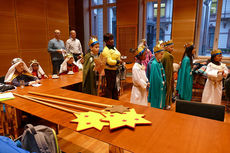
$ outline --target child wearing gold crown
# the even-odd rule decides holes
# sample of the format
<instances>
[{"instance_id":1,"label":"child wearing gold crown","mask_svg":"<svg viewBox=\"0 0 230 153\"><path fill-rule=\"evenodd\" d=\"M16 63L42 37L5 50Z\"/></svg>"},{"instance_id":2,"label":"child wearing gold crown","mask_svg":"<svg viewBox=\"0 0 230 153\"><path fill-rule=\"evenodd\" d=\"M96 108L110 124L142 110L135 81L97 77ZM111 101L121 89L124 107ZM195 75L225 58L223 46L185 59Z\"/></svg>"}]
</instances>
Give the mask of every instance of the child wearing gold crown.
<instances>
[{"instance_id":1,"label":"child wearing gold crown","mask_svg":"<svg viewBox=\"0 0 230 153\"><path fill-rule=\"evenodd\" d=\"M32 72L32 75L40 79L48 78L48 77L43 70L39 63L36 59L32 60L30 63L30 67L29 68L31 74Z\"/></svg>"},{"instance_id":2,"label":"child wearing gold crown","mask_svg":"<svg viewBox=\"0 0 230 153\"><path fill-rule=\"evenodd\" d=\"M145 71L147 71L147 66L149 62L152 57L153 56L151 52L148 48L147 42L146 39L142 39L140 45L139 43L138 47L144 46L146 48L146 52L145 55L146 53L145 57L146 57L143 61L142 59L142 63L145 67Z\"/></svg>"},{"instance_id":3,"label":"child wearing gold crown","mask_svg":"<svg viewBox=\"0 0 230 153\"><path fill-rule=\"evenodd\" d=\"M173 89L174 85L173 72L173 66L174 58L172 54L174 48L174 44L172 40L170 40L163 43L165 51L163 56L162 59L162 63L165 71L166 77L166 101L165 99L166 105L166 109L170 109L172 101Z\"/></svg>"},{"instance_id":4,"label":"child wearing gold crown","mask_svg":"<svg viewBox=\"0 0 230 153\"><path fill-rule=\"evenodd\" d=\"M164 48L159 45L158 45L154 47L154 49L155 59L152 61L150 75L150 85L148 97L148 102L150 102L152 107L163 109L164 109L165 105L166 87L166 81L165 72L162 64L161 61L162 58L164 53Z\"/></svg>"},{"instance_id":5,"label":"child wearing gold crown","mask_svg":"<svg viewBox=\"0 0 230 153\"><path fill-rule=\"evenodd\" d=\"M149 86L148 80L146 76L145 70L145 66L142 63L142 61L146 59L146 55L147 49L143 44L143 46L139 46L137 50L135 52L135 56L137 60L136 61L132 69L132 77L133 85L131 95L131 100L130 98L131 103L147 106L148 106L147 97L147 86Z\"/></svg>"},{"instance_id":6,"label":"child wearing gold crown","mask_svg":"<svg viewBox=\"0 0 230 153\"><path fill-rule=\"evenodd\" d=\"M12 63L12 65L9 69L6 75L5 74L5 79L4 81L5 83L9 83L16 86L28 86L34 84L40 83L39 79L38 78L33 76L30 72L30 71L24 62L21 58L14 58L11 63Z\"/></svg>"},{"instance_id":7,"label":"child wearing gold crown","mask_svg":"<svg viewBox=\"0 0 230 153\"><path fill-rule=\"evenodd\" d=\"M94 59L98 57L99 48L99 44L98 39L94 36L93 35L90 39L88 44L91 51L84 56L83 73L82 91L85 93L95 95L97 95L97 86L96 88L97 72L95 70L95 64Z\"/></svg>"},{"instance_id":8,"label":"child wearing gold crown","mask_svg":"<svg viewBox=\"0 0 230 153\"><path fill-rule=\"evenodd\" d=\"M208 78L206 82L202 96L202 102L205 103L216 104L220 105L221 104L222 92L222 82L223 78L226 78L228 73L228 69L226 65L226 64L221 63L222 57L222 51L220 50L215 50L211 52L211 61L207 66L206 72Z\"/></svg>"},{"instance_id":9,"label":"child wearing gold crown","mask_svg":"<svg viewBox=\"0 0 230 153\"><path fill-rule=\"evenodd\" d=\"M178 74L177 85L176 90L178 91L179 97L180 99L185 100L191 101L192 97L193 78L192 71L193 65L193 61L194 55L196 51L194 46L193 43L186 43L184 47L185 47L185 51L183 56L182 59L181 65Z\"/></svg>"},{"instance_id":10,"label":"child wearing gold crown","mask_svg":"<svg viewBox=\"0 0 230 153\"><path fill-rule=\"evenodd\" d=\"M79 71L78 67L76 63L72 54L68 53L67 55L66 53L65 59L61 65L60 68L59 75L70 74L74 74L74 73Z\"/></svg>"}]
</instances>

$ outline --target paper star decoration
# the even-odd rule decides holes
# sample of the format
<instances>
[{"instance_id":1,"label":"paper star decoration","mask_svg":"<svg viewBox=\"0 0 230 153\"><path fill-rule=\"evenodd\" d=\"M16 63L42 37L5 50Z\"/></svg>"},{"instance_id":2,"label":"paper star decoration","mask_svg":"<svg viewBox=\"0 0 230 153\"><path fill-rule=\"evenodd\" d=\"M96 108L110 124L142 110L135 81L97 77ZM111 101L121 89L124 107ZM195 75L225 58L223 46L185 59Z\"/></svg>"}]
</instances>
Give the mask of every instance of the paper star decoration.
<instances>
[{"instance_id":1,"label":"paper star decoration","mask_svg":"<svg viewBox=\"0 0 230 153\"><path fill-rule=\"evenodd\" d=\"M110 112L113 113L120 113L129 112L129 108L127 107L122 106L124 105L112 105L114 106L105 108L105 110Z\"/></svg>"},{"instance_id":2,"label":"paper star decoration","mask_svg":"<svg viewBox=\"0 0 230 153\"><path fill-rule=\"evenodd\" d=\"M98 58L94 58L95 65L94 70L100 72L98 73L103 73L103 71L106 65L107 58L102 55L101 54Z\"/></svg>"},{"instance_id":3,"label":"paper star decoration","mask_svg":"<svg viewBox=\"0 0 230 153\"><path fill-rule=\"evenodd\" d=\"M137 114L135 110L136 109L130 109L130 112L126 112L122 114L117 113L113 113L107 112L109 113L104 113L102 114L106 117L101 119L102 121L106 121L110 123L110 130L111 130L122 127L127 126L133 128L138 124L142 124L150 125L151 123L151 122L143 118L144 116L144 114Z\"/></svg>"},{"instance_id":4,"label":"paper star decoration","mask_svg":"<svg viewBox=\"0 0 230 153\"><path fill-rule=\"evenodd\" d=\"M83 112L79 113L74 113L74 115L78 118L71 121L72 122L77 122L78 124L76 130L76 131L80 131L91 128L94 128L100 131L102 130L104 126L108 125L110 124L106 122L102 122L101 119L105 117L102 114L94 112Z\"/></svg>"}]
</instances>

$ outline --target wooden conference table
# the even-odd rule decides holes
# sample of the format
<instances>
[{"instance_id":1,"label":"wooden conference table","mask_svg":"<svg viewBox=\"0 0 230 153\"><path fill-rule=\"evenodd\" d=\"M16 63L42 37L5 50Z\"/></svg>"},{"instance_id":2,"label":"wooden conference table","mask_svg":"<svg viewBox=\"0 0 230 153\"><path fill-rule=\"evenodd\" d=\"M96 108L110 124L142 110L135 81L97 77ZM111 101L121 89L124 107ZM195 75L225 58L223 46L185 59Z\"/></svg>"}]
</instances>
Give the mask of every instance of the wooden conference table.
<instances>
[{"instance_id":1,"label":"wooden conference table","mask_svg":"<svg viewBox=\"0 0 230 153\"><path fill-rule=\"evenodd\" d=\"M12 92L23 94L27 94L28 91L33 91L80 99L93 101L108 104L121 104L135 109L137 113L146 114L146 119L152 122L152 126L138 126L134 129L127 128L123 128L112 131L111 132L107 126L101 132L95 129L91 129L80 132L80 133L96 139L132 152L139 153L226 153L230 152L230 124L218 121L192 116L148 107L140 106L120 101L90 95L64 89L61 88L61 87L70 85L81 81L82 72L72 75L61 76L60 78L55 80L49 79L42 80L42 86L38 87L26 87L23 89L19 88ZM62 111L27 100L17 97L13 100L4 101L4 103L18 109L47 120L73 130L75 130L77 125L78 124L69 122L75 118L72 114Z\"/></svg>"}]
</instances>

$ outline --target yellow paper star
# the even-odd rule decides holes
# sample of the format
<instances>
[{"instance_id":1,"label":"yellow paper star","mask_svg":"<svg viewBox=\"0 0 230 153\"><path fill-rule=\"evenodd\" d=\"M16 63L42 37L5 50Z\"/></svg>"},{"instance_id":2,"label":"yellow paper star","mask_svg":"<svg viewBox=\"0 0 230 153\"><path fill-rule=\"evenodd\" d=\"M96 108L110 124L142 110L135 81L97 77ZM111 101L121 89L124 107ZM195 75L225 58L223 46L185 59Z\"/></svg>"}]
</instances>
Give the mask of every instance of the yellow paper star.
<instances>
[{"instance_id":1,"label":"yellow paper star","mask_svg":"<svg viewBox=\"0 0 230 153\"><path fill-rule=\"evenodd\" d=\"M104 69L106 65L107 58L105 57L101 54L98 58L94 58L95 65L94 70L100 72L98 73L102 73L102 72Z\"/></svg>"},{"instance_id":2,"label":"yellow paper star","mask_svg":"<svg viewBox=\"0 0 230 153\"><path fill-rule=\"evenodd\" d=\"M78 131L80 131L91 128L95 128L100 131L102 130L104 126L109 125L109 123L103 122L100 120L105 117L102 114L94 112L83 112L79 113L74 113L74 115L78 118L71 121L73 122L77 122L78 124L77 128L75 129Z\"/></svg>"},{"instance_id":3,"label":"yellow paper star","mask_svg":"<svg viewBox=\"0 0 230 153\"><path fill-rule=\"evenodd\" d=\"M100 120L105 121L106 121L110 123L110 129L115 129L120 127L127 126L133 128L135 128L135 125L138 124L151 124L151 122L143 118L144 116L144 114L137 114L135 110L136 109L130 109L130 112L126 112L122 114L116 113L103 113L105 116L106 117Z\"/></svg>"}]
</instances>

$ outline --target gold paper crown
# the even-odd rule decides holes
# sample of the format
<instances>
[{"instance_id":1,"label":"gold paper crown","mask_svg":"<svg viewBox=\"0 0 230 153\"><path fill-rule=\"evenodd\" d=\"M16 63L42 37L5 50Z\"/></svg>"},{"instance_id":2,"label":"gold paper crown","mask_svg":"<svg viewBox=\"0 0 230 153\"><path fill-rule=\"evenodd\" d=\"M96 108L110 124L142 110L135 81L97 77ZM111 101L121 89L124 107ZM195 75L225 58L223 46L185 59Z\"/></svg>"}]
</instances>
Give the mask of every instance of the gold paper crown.
<instances>
[{"instance_id":1,"label":"gold paper crown","mask_svg":"<svg viewBox=\"0 0 230 153\"><path fill-rule=\"evenodd\" d=\"M218 49L217 50L213 50L211 53L211 56L218 55L218 54L222 54L222 51Z\"/></svg>"},{"instance_id":2,"label":"gold paper crown","mask_svg":"<svg viewBox=\"0 0 230 153\"><path fill-rule=\"evenodd\" d=\"M67 53L65 56L65 58L70 58L74 56L70 53Z\"/></svg>"},{"instance_id":3,"label":"gold paper crown","mask_svg":"<svg viewBox=\"0 0 230 153\"><path fill-rule=\"evenodd\" d=\"M89 46L93 46L98 43L99 43L97 38L93 36L92 36L89 41L88 44Z\"/></svg>"},{"instance_id":4,"label":"gold paper crown","mask_svg":"<svg viewBox=\"0 0 230 153\"><path fill-rule=\"evenodd\" d=\"M38 64L40 63L35 59L34 59L30 61L30 65L35 64L35 63Z\"/></svg>"},{"instance_id":5,"label":"gold paper crown","mask_svg":"<svg viewBox=\"0 0 230 153\"><path fill-rule=\"evenodd\" d=\"M161 47L159 44L155 46L154 49L154 53L158 53L165 50L163 49L165 48Z\"/></svg>"},{"instance_id":6,"label":"gold paper crown","mask_svg":"<svg viewBox=\"0 0 230 153\"><path fill-rule=\"evenodd\" d=\"M135 52L135 56L139 56L143 54L146 49L147 48L143 45L142 45L138 47Z\"/></svg>"},{"instance_id":7,"label":"gold paper crown","mask_svg":"<svg viewBox=\"0 0 230 153\"><path fill-rule=\"evenodd\" d=\"M22 59L20 58L14 58L11 63L13 65L19 62L22 62Z\"/></svg>"},{"instance_id":8,"label":"gold paper crown","mask_svg":"<svg viewBox=\"0 0 230 153\"><path fill-rule=\"evenodd\" d=\"M158 45L163 47L164 45L164 41L162 40L160 40L158 41L156 47Z\"/></svg>"},{"instance_id":9,"label":"gold paper crown","mask_svg":"<svg viewBox=\"0 0 230 153\"><path fill-rule=\"evenodd\" d=\"M142 39L141 42L142 43L146 42L147 40L146 39Z\"/></svg>"},{"instance_id":10,"label":"gold paper crown","mask_svg":"<svg viewBox=\"0 0 230 153\"><path fill-rule=\"evenodd\" d=\"M193 46L193 42L186 42L186 45L185 43L184 48L189 48L187 47Z\"/></svg>"},{"instance_id":11,"label":"gold paper crown","mask_svg":"<svg viewBox=\"0 0 230 153\"><path fill-rule=\"evenodd\" d=\"M170 40L165 42L164 41L164 46L174 45L172 44L174 44L172 40Z\"/></svg>"}]
</instances>

